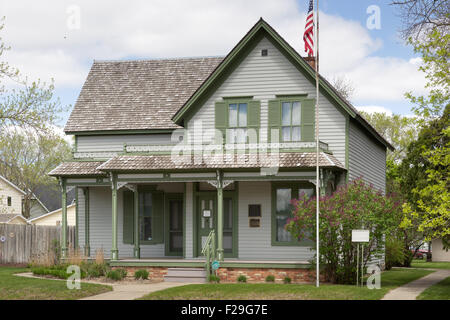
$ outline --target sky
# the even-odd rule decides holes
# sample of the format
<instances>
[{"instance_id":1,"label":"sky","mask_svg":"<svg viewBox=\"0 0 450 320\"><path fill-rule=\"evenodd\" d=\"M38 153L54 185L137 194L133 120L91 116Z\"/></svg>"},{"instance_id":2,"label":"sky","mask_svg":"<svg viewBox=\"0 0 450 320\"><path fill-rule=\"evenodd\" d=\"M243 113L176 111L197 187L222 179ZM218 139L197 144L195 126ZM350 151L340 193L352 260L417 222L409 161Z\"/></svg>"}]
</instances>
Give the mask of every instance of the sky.
<instances>
[{"instance_id":1,"label":"sky","mask_svg":"<svg viewBox=\"0 0 450 320\"><path fill-rule=\"evenodd\" d=\"M11 48L0 60L5 60L17 68L31 80L55 81L55 93L64 105L74 105L94 59L101 60L143 59L175 57L225 56L257 21L261 16L290 43L301 55L305 56L303 36L308 0L126 0L109 1L53 0L1 0L0 5L0 16L6 16L5 27L0 35ZM418 69L421 60L414 53L399 37L401 22L389 1L373 0L320 0L319 26L320 71L328 79L343 78L355 88L351 101L358 109L372 112L377 111L407 115L411 113L411 105L404 97L405 92L412 91L416 94L424 93L425 77ZM68 111L62 118L59 124L63 127L69 115Z\"/></svg>"}]
</instances>

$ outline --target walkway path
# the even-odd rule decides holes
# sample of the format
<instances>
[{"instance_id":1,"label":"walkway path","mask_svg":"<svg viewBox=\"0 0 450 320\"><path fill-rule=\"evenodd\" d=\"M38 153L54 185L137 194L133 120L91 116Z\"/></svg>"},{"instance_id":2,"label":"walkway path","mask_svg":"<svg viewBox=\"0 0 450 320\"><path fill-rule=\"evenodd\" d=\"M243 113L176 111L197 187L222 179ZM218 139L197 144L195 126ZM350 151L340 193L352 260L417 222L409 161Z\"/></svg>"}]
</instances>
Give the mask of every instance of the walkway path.
<instances>
[{"instance_id":1,"label":"walkway path","mask_svg":"<svg viewBox=\"0 0 450 320\"><path fill-rule=\"evenodd\" d=\"M419 294L429 287L441 281L450 276L450 270L427 269L431 270L436 271L428 275L417 280L411 282L392 290L385 295L381 300L415 300Z\"/></svg>"},{"instance_id":2,"label":"walkway path","mask_svg":"<svg viewBox=\"0 0 450 320\"><path fill-rule=\"evenodd\" d=\"M81 280L81 282L99 284L111 286L113 290L108 292L83 298L79 300L133 300L141 297L147 294L157 291L162 290L173 287L187 285L190 283L182 282L168 282L146 283L129 283L131 282L119 283L104 282L93 280ZM21 273L15 274L17 276L43 279L42 277L34 276L30 271L25 273ZM46 278L47 280L66 281L62 279L54 279Z\"/></svg>"}]
</instances>

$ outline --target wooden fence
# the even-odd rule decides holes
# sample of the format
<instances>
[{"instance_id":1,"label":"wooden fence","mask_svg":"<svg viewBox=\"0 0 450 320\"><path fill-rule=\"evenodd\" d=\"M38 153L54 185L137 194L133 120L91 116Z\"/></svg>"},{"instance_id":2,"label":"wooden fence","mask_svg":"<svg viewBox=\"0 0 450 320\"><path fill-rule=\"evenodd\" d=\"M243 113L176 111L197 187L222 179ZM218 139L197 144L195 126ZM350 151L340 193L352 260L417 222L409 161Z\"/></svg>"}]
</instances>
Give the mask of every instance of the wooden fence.
<instances>
[{"instance_id":1,"label":"wooden fence","mask_svg":"<svg viewBox=\"0 0 450 320\"><path fill-rule=\"evenodd\" d=\"M8 224L0 223L0 264L24 264L29 262L34 255L44 254L52 250L56 245L59 246L61 242L61 226L46 226L30 225ZM75 243L76 231L75 226L70 226L68 229L67 236L69 244L69 248L73 248Z\"/></svg>"}]
</instances>

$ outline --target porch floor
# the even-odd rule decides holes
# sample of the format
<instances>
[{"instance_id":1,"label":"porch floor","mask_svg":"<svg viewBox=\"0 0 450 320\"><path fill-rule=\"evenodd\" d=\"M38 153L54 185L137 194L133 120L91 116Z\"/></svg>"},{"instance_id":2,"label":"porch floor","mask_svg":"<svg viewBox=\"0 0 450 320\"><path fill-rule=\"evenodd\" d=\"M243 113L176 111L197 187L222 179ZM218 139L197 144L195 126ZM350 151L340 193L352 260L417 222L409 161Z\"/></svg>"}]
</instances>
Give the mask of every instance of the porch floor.
<instances>
[{"instance_id":1,"label":"porch floor","mask_svg":"<svg viewBox=\"0 0 450 320\"><path fill-rule=\"evenodd\" d=\"M122 258L118 260L109 262L111 266L130 266L167 267L204 267L206 261L203 257L187 259L180 257L145 258L138 259L130 257L131 258ZM253 260L233 258L225 258L220 264L221 267L250 268L310 268L311 264L307 261L297 261L275 260Z\"/></svg>"}]
</instances>

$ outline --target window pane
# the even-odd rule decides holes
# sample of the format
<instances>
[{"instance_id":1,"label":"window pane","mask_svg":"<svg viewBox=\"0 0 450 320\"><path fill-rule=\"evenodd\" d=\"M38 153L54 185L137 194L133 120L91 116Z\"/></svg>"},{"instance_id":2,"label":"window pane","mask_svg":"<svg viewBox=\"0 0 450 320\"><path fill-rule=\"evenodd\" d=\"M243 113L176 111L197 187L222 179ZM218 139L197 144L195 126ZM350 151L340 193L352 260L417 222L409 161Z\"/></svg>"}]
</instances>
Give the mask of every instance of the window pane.
<instances>
[{"instance_id":1,"label":"window pane","mask_svg":"<svg viewBox=\"0 0 450 320\"><path fill-rule=\"evenodd\" d=\"M300 125L301 123L301 107L300 102L293 102L292 115L292 125Z\"/></svg>"},{"instance_id":2,"label":"window pane","mask_svg":"<svg viewBox=\"0 0 450 320\"><path fill-rule=\"evenodd\" d=\"M285 189L277 189L276 192L277 201L276 206L277 210L276 215L276 241L291 241L291 236L289 232L285 230L285 226L287 222L287 220L291 215L292 206L291 205L291 189L287 188Z\"/></svg>"},{"instance_id":3,"label":"window pane","mask_svg":"<svg viewBox=\"0 0 450 320\"><path fill-rule=\"evenodd\" d=\"M238 129L227 129L227 142L232 144L235 143L236 143L236 130Z\"/></svg>"},{"instance_id":4,"label":"window pane","mask_svg":"<svg viewBox=\"0 0 450 320\"><path fill-rule=\"evenodd\" d=\"M292 141L301 141L301 132L300 127L292 127Z\"/></svg>"},{"instance_id":5,"label":"window pane","mask_svg":"<svg viewBox=\"0 0 450 320\"><path fill-rule=\"evenodd\" d=\"M282 141L286 142L291 141L291 135L290 137L291 129L290 127L282 127Z\"/></svg>"},{"instance_id":6,"label":"window pane","mask_svg":"<svg viewBox=\"0 0 450 320\"><path fill-rule=\"evenodd\" d=\"M230 104L229 107L229 127L236 127L237 125L237 105L235 104Z\"/></svg>"},{"instance_id":7,"label":"window pane","mask_svg":"<svg viewBox=\"0 0 450 320\"><path fill-rule=\"evenodd\" d=\"M305 195L309 198L314 195L315 192L314 189L310 188L304 189L299 189L299 198L301 198Z\"/></svg>"},{"instance_id":8,"label":"window pane","mask_svg":"<svg viewBox=\"0 0 450 320\"><path fill-rule=\"evenodd\" d=\"M139 203L140 225L140 236L141 240L152 240L152 194L148 192L144 192L139 194Z\"/></svg>"},{"instance_id":9,"label":"window pane","mask_svg":"<svg viewBox=\"0 0 450 320\"><path fill-rule=\"evenodd\" d=\"M291 123L291 103L285 102L283 102L282 105L282 125L290 125Z\"/></svg>"},{"instance_id":10,"label":"window pane","mask_svg":"<svg viewBox=\"0 0 450 320\"><path fill-rule=\"evenodd\" d=\"M246 103L243 103L239 104L239 126L242 127L246 127L247 125L247 105Z\"/></svg>"},{"instance_id":11,"label":"window pane","mask_svg":"<svg viewBox=\"0 0 450 320\"><path fill-rule=\"evenodd\" d=\"M236 135L235 141L238 143L246 143L247 131L248 130L243 128L239 128L237 129L236 130Z\"/></svg>"}]
</instances>

